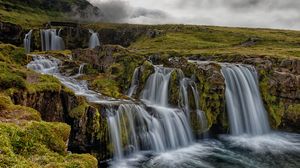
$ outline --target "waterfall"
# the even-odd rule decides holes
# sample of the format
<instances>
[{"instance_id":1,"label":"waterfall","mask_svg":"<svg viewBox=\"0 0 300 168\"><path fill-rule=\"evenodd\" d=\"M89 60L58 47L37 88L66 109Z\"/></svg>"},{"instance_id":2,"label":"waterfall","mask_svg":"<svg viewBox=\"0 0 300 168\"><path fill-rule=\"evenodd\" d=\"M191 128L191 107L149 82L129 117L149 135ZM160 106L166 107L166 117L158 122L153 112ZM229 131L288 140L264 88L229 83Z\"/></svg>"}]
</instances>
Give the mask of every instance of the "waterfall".
<instances>
[{"instance_id":1,"label":"waterfall","mask_svg":"<svg viewBox=\"0 0 300 168\"><path fill-rule=\"evenodd\" d=\"M57 30L55 29L45 29L40 31L41 37L41 43L42 49L43 51L56 50L64 50L65 48L64 42L62 38L60 36L61 28L57 33Z\"/></svg>"},{"instance_id":2,"label":"waterfall","mask_svg":"<svg viewBox=\"0 0 300 168\"><path fill-rule=\"evenodd\" d=\"M168 104L168 87L171 74L173 70L173 69L160 66L155 66L155 72L149 78L146 83L145 88L142 93L142 100L147 101L151 103L158 104L158 105L167 106Z\"/></svg>"},{"instance_id":3,"label":"waterfall","mask_svg":"<svg viewBox=\"0 0 300 168\"><path fill-rule=\"evenodd\" d=\"M37 72L44 74L52 75L60 80L61 83L72 90L77 95L83 96L86 97L89 102L97 103L101 103L104 102L103 98L105 97L94 91L88 89L87 82L85 81L78 81L75 79L77 75L76 75L72 77L62 76L64 75L60 74L59 67L61 63L61 61L55 58L49 57L39 56L33 55L33 61L30 62L27 66L28 69L31 69ZM83 68L84 65L82 63L81 67Z\"/></svg>"},{"instance_id":4,"label":"waterfall","mask_svg":"<svg viewBox=\"0 0 300 168\"><path fill-rule=\"evenodd\" d=\"M122 101L119 105L115 106L106 105L107 122L114 153L115 160L120 160L126 156L141 151L145 151L162 152L190 145L194 142L194 138L190 124L188 113L185 109L179 106L177 107L170 107L168 102L169 82L173 69L160 66L155 66L155 72L150 76L146 82L146 86L140 95L143 103L135 103L131 101ZM63 76L59 71L59 67L61 66L61 62L57 59L49 57L37 56L33 56L34 60L27 65L27 67L40 73L52 75L60 80L62 84L74 91L76 95L81 95L87 98L87 101L100 104L113 101L106 98L105 100L99 93L89 90L85 81L79 81L72 77ZM198 93L195 82L187 78L183 78L188 81L190 88L195 87L195 102L199 102L199 97L196 96ZM84 65L82 64L79 68L79 75ZM189 102L185 105L189 110ZM134 81L139 79L134 77ZM200 110L198 104L196 108ZM137 82L131 82L135 85ZM188 91L185 91L188 97ZM136 73L133 76L138 76Z\"/></svg>"},{"instance_id":5,"label":"waterfall","mask_svg":"<svg viewBox=\"0 0 300 168\"><path fill-rule=\"evenodd\" d=\"M180 99L179 106L183 108L185 112L188 117L189 120L190 118L190 108L189 95L188 90L191 89L195 105L196 109L195 108L196 112L200 125L201 123L201 129L203 130L207 129L207 122L206 117L204 113L200 108L199 102L200 102L199 92L198 91L196 83L191 79L186 77L185 78L183 73L180 69L179 73L180 79Z\"/></svg>"},{"instance_id":6,"label":"waterfall","mask_svg":"<svg viewBox=\"0 0 300 168\"><path fill-rule=\"evenodd\" d=\"M138 81L139 75L140 67L136 67L138 68L135 68L132 78L132 79L131 83L130 88L127 94L129 97L133 97L131 96L135 93L139 83L139 79Z\"/></svg>"},{"instance_id":7,"label":"waterfall","mask_svg":"<svg viewBox=\"0 0 300 168\"><path fill-rule=\"evenodd\" d=\"M222 73L225 79L226 87L225 95L226 97L226 105L230 123L230 128L233 135L247 134L256 135L267 133L270 129L268 119L265 108L260 95L258 84L258 76L256 71L253 66L240 65L228 64L222 64Z\"/></svg>"},{"instance_id":8,"label":"waterfall","mask_svg":"<svg viewBox=\"0 0 300 168\"><path fill-rule=\"evenodd\" d=\"M32 30L30 30L25 36L24 41L23 39L24 43L25 53L30 53L31 49L31 44Z\"/></svg>"},{"instance_id":9,"label":"waterfall","mask_svg":"<svg viewBox=\"0 0 300 168\"><path fill-rule=\"evenodd\" d=\"M95 47L100 46L100 41L99 40L98 33L91 30L88 31L92 34L91 35L89 41L89 48L92 49L97 48Z\"/></svg>"}]
</instances>

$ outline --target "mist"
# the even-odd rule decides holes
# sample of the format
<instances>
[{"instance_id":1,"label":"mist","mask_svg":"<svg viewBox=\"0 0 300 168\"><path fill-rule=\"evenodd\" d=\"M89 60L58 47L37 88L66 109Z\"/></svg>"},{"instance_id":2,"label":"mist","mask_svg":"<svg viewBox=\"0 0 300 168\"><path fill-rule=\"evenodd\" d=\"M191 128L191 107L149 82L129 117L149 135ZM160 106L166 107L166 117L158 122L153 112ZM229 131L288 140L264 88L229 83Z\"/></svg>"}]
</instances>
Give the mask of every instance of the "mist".
<instances>
[{"instance_id":1,"label":"mist","mask_svg":"<svg viewBox=\"0 0 300 168\"><path fill-rule=\"evenodd\" d=\"M104 14L105 21L112 22L147 24L191 24L210 25L227 26L250 27L276 28L287 29L300 29L300 1L296 0L159 0L161 1L153 0L88 0L93 4L99 8Z\"/></svg>"}]
</instances>

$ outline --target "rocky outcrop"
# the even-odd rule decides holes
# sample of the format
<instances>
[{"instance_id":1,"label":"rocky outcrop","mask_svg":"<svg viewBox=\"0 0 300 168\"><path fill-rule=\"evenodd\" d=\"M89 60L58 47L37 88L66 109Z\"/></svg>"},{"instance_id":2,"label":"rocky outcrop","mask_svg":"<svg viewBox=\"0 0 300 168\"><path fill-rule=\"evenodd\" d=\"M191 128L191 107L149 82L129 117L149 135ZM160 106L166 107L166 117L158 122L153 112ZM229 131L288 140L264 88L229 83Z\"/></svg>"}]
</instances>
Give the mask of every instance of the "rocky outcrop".
<instances>
[{"instance_id":1,"label":"rocky outcrop","mask_svg":"<svg viewBox=\"0 0 300 168\"><path fill-rule=\"evenodd\" d=\"M0 22L0 42L12 44L16 45L20 45L23 44L22 36L23 30L21 26L14 24L6 22Z\"/></svg>"},{"instance_id":2,"label":"rocky outcrop","mask_svg":"<svg viewBox=\"0 0 300 168\"><path fill-rule=\"evenodd\" d=\"M66 92L64 90L60 91L44 91L31 93L29 92L18 92L14 93L11 97L14 104L18 104L24 106L30 107L37 110L41 113L41 116L44 121L53 122L65 122L66 120L66 114L74 107L78 104L77 98L74 94Z\"/></svg>"},{"instance_id":3,"label":"rocky outcrop","mask_svg":"<svg viewBox=\"0 0 300 168\"><path fill-rule=\"evenodd\" d=\"M93 153L97 158L99 162L104 161L112 157L112 152L110 146L109 135L105 111L105 106L97 105L89 106L91 105L82 105L82 104L76 107L70 112L68 122L72 127L69 144L69 148L68 149L74 152L79 153ZM75 111L76 115L73 114Z\"/></svg>"}]
</instances>

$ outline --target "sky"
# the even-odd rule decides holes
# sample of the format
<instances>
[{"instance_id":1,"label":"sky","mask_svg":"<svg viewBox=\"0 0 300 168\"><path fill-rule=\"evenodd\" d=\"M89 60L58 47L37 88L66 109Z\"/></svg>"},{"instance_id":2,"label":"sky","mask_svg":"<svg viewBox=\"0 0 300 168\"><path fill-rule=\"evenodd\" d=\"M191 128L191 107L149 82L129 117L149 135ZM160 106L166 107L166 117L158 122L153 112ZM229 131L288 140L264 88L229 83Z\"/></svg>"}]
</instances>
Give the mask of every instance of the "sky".
<instances>
[{"instance_id":1,"label":"sky","mask_svg":"<svg viewBox=\"0 0 300 168\"><path fill-rule=\"evenodd\" d=\"M277 28L284 29L293 29L300 30L300 0L89 0L91 3L100 8L104 15L103 21L125 23L152 24L187 24L210 25L224 26L245 27Z\"/></svg>"}]
</instances>

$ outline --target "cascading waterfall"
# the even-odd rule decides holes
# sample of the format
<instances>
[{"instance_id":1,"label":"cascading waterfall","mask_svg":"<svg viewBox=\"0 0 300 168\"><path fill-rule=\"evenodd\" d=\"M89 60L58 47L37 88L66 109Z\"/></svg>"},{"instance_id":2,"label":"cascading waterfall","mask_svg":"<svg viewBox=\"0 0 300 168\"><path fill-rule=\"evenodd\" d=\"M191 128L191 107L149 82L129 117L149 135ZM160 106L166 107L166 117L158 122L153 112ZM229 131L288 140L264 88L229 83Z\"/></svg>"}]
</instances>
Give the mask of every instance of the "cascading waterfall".
<instances>
[{"instance_id":1,"label":"cascading waterfall","mask_svg":"<svg viewBox=\"0 0 300 168\"><path fill-rule=\"evenodd\" d=\"M24 43L25 53L30 53L31 49L31 45L32 31L34 30L30 30L25 36L24 41L23 39Z\"/></svg>"},{"instance_id":2,"label":"cascading waterfall","mask_svg":"<svg viewBox=\"0 0 300 168\"><path fill-rule=\"evenodd\" d=\"M79 75L76 75L72 77L63 76L59 71L59 67L61 63L61 61L57 59L50 57L39 56L33 55L33 61L30 62L27 66L27 68L43 74L47 74L52 75L60 80L61 83L72 90L73 90L76 95L78 95L86 97L89 102L97 103L101 103L106 102L102 99L105 97L100 94L94 91L88 89L87 82L85 81L77 81L75 78ZM81 66L84 67L83 63ZM112 99L107 99L110 100L114 100Z\"/></svg>"},{"instance_id":3,"label":"cascading waterfall","mask_svg":"<svg viewBox=\"0 0 300 168\"><path fill-rule=\"evenodd\" d=\"M97 48L95 47L100 46L100 43L98 33L93 31L94 30L89 30L89 31L91 34L89 41L89 48L92 49Z\"/></svg>"},{"instance_id":4,"label":"cascading waterfall","mask_svg":"<svg viewBox=\"0 0 300 168\"><path fill-rule=\"evenodd\" d=\"M160 66L155 66L155 72L148 78L147 83L141 95L144 104L137 104L130 101L122 102L116 109L116 106L107 107L106 109L108 126L114 150L114 157L117 161L121 159L126 155L134 153L139 151L146 150L157 152L163 152L171 149L175 149L189 145L194 142L194 139L190 125L189 117L184 109L180 107L176 108L168 106L168 87L171 74L173 69ZM98 103L103 103L101 95L88 89L87 84L83 81L78 81L73 77L66 77L59 73L59 67L61 63L58 59L39 56L35 56L33 61L28 64L27 67L41 73L52 75L56 77L66 86L73 90L75 94L85 96L89 102ZM81 74L84 64L81 64L78 74ZM196 103L200 100L196 98ZM138 80L137 78L132 80Z\"/></svg>"},{"instance_id":5,"label":"cascading waterfall","mask_svg":"<svg viewBox=\"0 0 300 168\"><path fill-rule=\"evenodd\" d=\"M231 133L234 135L247 134L258 135L268 133L270 129L267 114L262 101L259 90L258 83L258 76L256 71L254 67L245 65L226 64L222 64L222 73L225 79L226 87L225 95L226 97L226 104L227 110L229 117Z\"/></svg>"},{"instance_id":6,"label":"cascading waterfall","mask_svg":"<svg viewBox=\"0 0 300 168\"><path fill-rule=\"evenodd\" d=\"M109 127L114 148L114 152L116 160L123 158L124 154L124 151L131 153L141 150L148 150L158 152L163 152L172 149L176 149L185 146L187 146L194 142L194 138L191 130L189 115L188 88L191 88L194 96L196 106L196 110L200 117L199 122L201 121L204 129L206 125L206 120L204 114L200 109L199 104L199 97L195 82L188 78L185 78L182 71L179 71L182 77L180 80L183 97L184 106L179 106L178 108L170 107L168 101L169 83L171 75L174 71L174 69L161 66L154 66L155 71L148 79L144 88L140 96L144 105L140 104L124 104L119 107L119 109L110 109L108 112L109 115L108 120ZM139 67L134 72L129 93L134 92L131 90L136 89L138 82Z\"/></svg>"},{"instance_id":7,"label":"cascading waterfall","mask_svg":"<svg viewBox=\"0 0 300 168\"><path fill-rule=\"evenodd\" d=\"M55 29L45 29L40 31L41 33L41 39L42 51L55 50L64 50L65 48L64 42L62 38L60 36L61 28L57 33L57 30Z\"/></svg>"},{"instance_id":8,"label":"cascading waterfall","mask_svg":"<svg viewBox=\"0 0 300 168\"><path fill-rule=\"evenodd\" d=\"M168 88L170 77L175 71L175 69L165 68L161 66L155 66L155 73L149 78L143 92L139 95L142 99L143 103L138 103L130 101L122 101L119 106L111 106L107 104L106 112L109 132L116 162L110 162L111 166L122 167L233 167L264 167L268 165L275 167L297 167L299 164L299 134L267 134L259 136L221 136L220 140L214 139L195 142L191 133L190 122L188 116L193 108L200 110L199 103L199 95L196 84L195 79L185 77L181 71L176 69L177 74L180 76L180 94L178 108L169 107L168 99L161 102L156 100L164 95L168 98ZM242 65L232 65L224 64L222 67L222 72L225 78L226 86L226 102L228 111L233 117L230 116L230 126L236 131L235 135L245 133L254 132L256 134L263 132L268 132L269 128L268 123L258 89L256 72L253 67ZM82 95L86 97L88 101L98 103L103 103L103 98L100 94L88 89L85 81L78 81L73 77L62 76L59 71L62 62L55 58L33 55L34 60L26 66L40 73L52 75L57 78L66 86L73 90L76 95ZM196 107L190 107L192 96L194 99ZM79 68L78 75L82 74L83 64ZM130 153L132 157L126 158ZM251 125L246 127L246 123ZM175 150L167 151L171 149L177 149ZM147 151L147 153L138 151ZM159 93L151 93L155 91ZM181 148L185 146L189 147Z\"/></svg>"}]
</instances>

